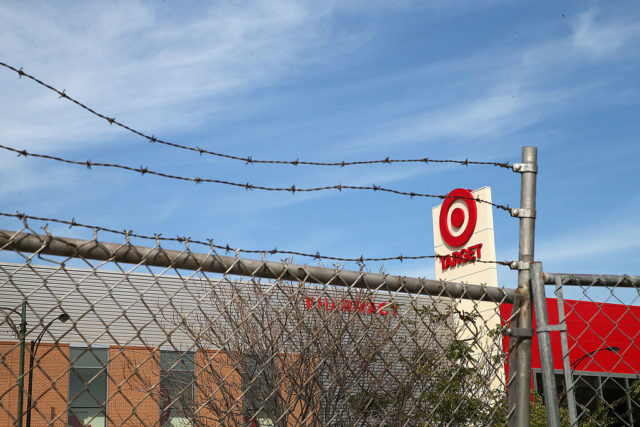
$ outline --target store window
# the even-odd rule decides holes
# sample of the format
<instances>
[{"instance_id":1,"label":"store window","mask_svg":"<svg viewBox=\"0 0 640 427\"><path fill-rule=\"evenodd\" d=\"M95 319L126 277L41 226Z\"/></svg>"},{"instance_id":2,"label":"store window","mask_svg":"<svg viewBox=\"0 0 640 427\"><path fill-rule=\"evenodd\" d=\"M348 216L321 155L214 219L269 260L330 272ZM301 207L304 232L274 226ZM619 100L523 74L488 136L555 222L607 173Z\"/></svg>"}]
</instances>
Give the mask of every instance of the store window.
<instances>
[{"instance_id":1,"label":"store window","mask_svg":"<svg viewBox=\"0 0 640 427\"><path fill-rule=\"evenodd\" d=\"M606 420L611 425L637 425L640 420L640 400L638 399L639 381L636 375L627 375L611 373L601 374L583 371L573 371L574 391L577 406L576 411L580 422ZM556 384L559 396L562 396L561 407L567 407L564 376L560 371L556 371ZM543 395L542 375L539 369L534 369L534 387L539 394Z\"/></svg>"},{"instance_id":2,"label":"store window","mask_svg":"<svg viewBox=\"0 0 640 427\"><path fill-rule=\"evenodd\" d=\"M195 353L190 352L186 353L171 351L160 351L160 425L164 427L168 426L177 427L189 426L193 425L194 392L194 365Z\"/></svg>"},{"instance_id":3,"label":"store window","mask_svg":"<svg viewBox=\"0 0 640 427\"><path fill-rule=\"evenodd\" d=\"M244 395L243 406L245 423L252 427L270 427L275 425L271 416L279 412L277 408L278 393L274 393L274 387L279 384L277 371L273 359L256 355L250 355L244 358L242 365L242 386Z\"/></svg>"},{"instance_id":4,"label":"store window","mask_svg":"<svg viewBox=\"0 0 640 427\"><path fill-rule=\"evenodd\" d=\"M69 401L68 426L75 427L106 427L107 373L108 349L98 349L87 347L70 347L69 391Z\"/></svg>"}]
</instances>

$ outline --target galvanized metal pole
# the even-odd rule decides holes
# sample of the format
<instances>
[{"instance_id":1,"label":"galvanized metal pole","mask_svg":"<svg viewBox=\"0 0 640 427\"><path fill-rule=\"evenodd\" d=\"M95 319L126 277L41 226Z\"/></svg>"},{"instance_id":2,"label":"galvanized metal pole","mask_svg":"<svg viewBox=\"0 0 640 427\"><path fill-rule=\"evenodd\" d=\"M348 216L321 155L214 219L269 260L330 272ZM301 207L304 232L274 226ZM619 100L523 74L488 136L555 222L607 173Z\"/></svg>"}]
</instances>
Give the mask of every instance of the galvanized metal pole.
<instances>
[{"instance_id":1,"label":"galvanized metal pole","mask_svg":"<svg viewBox=\"0 0 640 427\"><path fill-rule=\"evenodd\" d=\"M556 279L565 280L564 285L589 287L592 286L611 287L640 288L640 276L620 275L608 275L586 274L554 273L547 273L545 272L543 276L544 282L547 284L554 284Z\"/></svg>"},{"instance_id":2,"label":"galvanized metal pole","mask_svg":"<svg viewBox=\"0 0 640 427\"><path fill-rule=\"evenodd\" d=\"M516 290L476 284L469 284L381 274L367 273L360 271L337 270L332 268L316 267L218 255L214 253L197 253L185 251L167 250L157 247L145 247L43 235L10 231L0 230L0 246L4 250L13 250L63 256L137 264L142 263L152 266L180 268L232 275L259 277L278 280L286 280L370 289L417 294L503 303L513 303L518 295Z\"/></svg>"},{"instance_id":3,"label":"galvanized metal pole","mask_svg":"<svg viewBox=\"0 0 640 427\"><path fill-rule=\"evenodd\" d=\"M570 366L569 355L568 340L566 326L566 319L564 307L564 301L562 287L562 277L558 276L555 279L556 288L555 292L557 300L559 319L559 324L565 328L560 332L564 375L570 423L571 427L577 426L577 413L575 396L572 371Z\"/></svg>"},{"instance_id":4,"label":"galvanized metal pole","mask_svg":"<svg viewBox=\"0 0 640 427\"><path fill-rule=\"evenodd\" d=\"M519 236L518 291L521 296L517 327L519 331L531 331L532 325L530 278L529 266L534 260L534 249L536 194L537 160L537 147L522 147L522 163L514 166L514 170L521 172L521 187L520 208L512 210L512 215L520 219ZM510 424L520 427L529 426L530 413L531 343L531 333L521 333L516 337L516 379L515 414L511 415Z\"/></svg>"},{"instance_id":5,"label":"galvanized metal pole","mask_svg":"<svg viewBox=\"0 0 640 427\"><path fill-rule=\"evenodd\" d=\"M544 394L544 400L547 413L548 425L551 427L560 427L560 417L553 359L552 352L550 332L553 330L559 330L558 324L553 326L549 325L546 300L545 289L542 277L542 264L539 262L534 262L531 266L531 285L536 318L536 330L538 339Z\"/></svg>"},{"instance_id":6,"label":"galvanized metal pole","mask_svg":"<svg viewBox=\"0 0 640 427\"><path fill-rule=\"evenodd\" d=\"M517 383L515 374L516 358L516 342L515 337L509 336L508 341L508 377L507 382L508 404L508 420L515 420L515 410L517 390ZM507 321L511 324L516 324L517 322L515 319L518 314L519 306L519 298L513 303L511 315ZM510 424L516 423L514 422Z\"/></svg>"}]
</instances>

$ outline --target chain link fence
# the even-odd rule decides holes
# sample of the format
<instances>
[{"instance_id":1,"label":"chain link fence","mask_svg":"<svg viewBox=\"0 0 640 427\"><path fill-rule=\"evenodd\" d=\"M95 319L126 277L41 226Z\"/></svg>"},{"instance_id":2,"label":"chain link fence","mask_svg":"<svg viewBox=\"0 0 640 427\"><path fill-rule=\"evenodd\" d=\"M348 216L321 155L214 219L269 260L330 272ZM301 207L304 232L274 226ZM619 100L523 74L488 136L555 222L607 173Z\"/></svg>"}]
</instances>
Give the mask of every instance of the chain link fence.
<instances>
[{"instance_id":1,"label":"chain link fence","mask_svg":"<svg viewBox=\"0 0 640 427\"><path fill-rule=\"evenodd\" d=\"M537 346L533 352L534 388L542 394L548 393L542 386L545 373L552 375L555 380L556 391L551 390L554 399L559 401L559 425L593 426L598 425L634 426L640 423L640 310L639 277L628 276L545 273L541 278L547 285L554 285L554 297L546 300L548 322L537 322L538 337L547 330L560 332L552 335L550 345L553 350L553 360L546 364L537 362Z\"/></svg>"},{"instance_id":2,"label":"chain link fence","mask_svg":"<svg viewBox=\"0 0 640 427\"><path fill-rule=\"evenodd\" d=\"M2 312L0 323L0 425L58 425L62 426L151 425L171 426L202 425L275 426L296 425L503 425L508 416L502 333L511 319L501 319L499 305L516 301L516 290L395 276L331 267L294 265L291 260L272 262L219 254L213 247L207 253L193 252L186 241L179 250L134 245L127 239L119 243L105 243L98 238L83 240L36 233L26 222L21 230L0 232L0 289ZM474 301L474 309L463 312L457 307L461 298Z\"/></svg>"}]
</instances>

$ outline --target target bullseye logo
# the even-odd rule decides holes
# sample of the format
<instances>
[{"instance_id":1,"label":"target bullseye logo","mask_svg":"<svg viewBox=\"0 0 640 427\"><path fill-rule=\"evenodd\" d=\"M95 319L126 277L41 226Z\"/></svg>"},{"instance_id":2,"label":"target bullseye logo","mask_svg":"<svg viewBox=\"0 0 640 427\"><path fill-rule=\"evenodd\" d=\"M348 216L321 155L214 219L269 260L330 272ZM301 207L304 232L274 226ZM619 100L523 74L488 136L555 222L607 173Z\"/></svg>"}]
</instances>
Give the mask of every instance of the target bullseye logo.
<instances>
[{"instance_id":1,"label":"target bullseye logo","mask_svg":"<svg viewBox=\"0 0 640 427\"><path fill-rule=\"evenodd\" d=\"M439 226L441 236L445 243L453 247L460 247L469 241L475 229L477 218L477 211L476 202L473 196L469 190L458 188L450 192L447 196L440 211L439 218Z\"/></svg>"}]
</instances>

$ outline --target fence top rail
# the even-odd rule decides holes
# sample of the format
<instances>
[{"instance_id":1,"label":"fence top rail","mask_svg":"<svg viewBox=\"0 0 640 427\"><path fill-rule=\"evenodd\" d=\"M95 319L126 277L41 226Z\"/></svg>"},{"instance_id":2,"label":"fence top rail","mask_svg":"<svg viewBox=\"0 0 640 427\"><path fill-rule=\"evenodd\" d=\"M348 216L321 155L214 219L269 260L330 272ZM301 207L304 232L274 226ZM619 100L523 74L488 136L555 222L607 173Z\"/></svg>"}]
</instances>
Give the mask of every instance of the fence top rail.
<instances>
[{"instance_id":1,"label":"fence top rail","mask_svg":"<svg viewBox=\"0 0 640 427\"><path fill-rule=\"evenodd\" d=\"M610 275L588 274L556 273L548 273L544 272L543 276L545 284L555 284L556 280L560 280L563 285L568 286L589 286L612 287L623 287L640 288L640 276L622 275Z\"/></svg>"},{"instance_id":2,"label":"fence top rail","mask_svg":"<svg viewBox=\"0 0 640 427\"><path fill-rule=\"evenodd\" d=\"M243 276L253 276L262 278L351 287L437 296L503 303L513 303L519 295L517 290L484 285L450 282L393 275L344 270L336 268L318 267L219 255L213 249L209 254L191 252L186 246L184 250L167 250L158 246L152 247L137 246L127 243L121 244L21 232L0 230L0 249L67 257L78 257L87 259L174 268Z\"/></svg>"}]
</instances>

